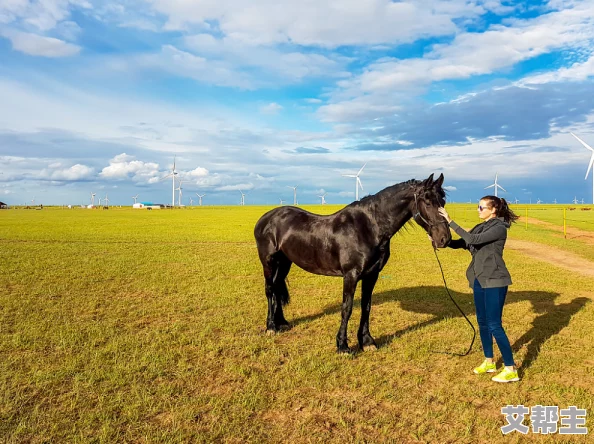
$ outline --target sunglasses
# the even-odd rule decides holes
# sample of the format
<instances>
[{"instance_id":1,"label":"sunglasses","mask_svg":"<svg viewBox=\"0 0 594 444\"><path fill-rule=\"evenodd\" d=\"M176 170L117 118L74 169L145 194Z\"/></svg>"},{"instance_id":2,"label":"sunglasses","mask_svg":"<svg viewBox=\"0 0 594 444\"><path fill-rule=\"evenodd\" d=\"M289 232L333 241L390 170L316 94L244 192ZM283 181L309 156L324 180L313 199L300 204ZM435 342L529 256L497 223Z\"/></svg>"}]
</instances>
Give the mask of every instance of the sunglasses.
<instances>
[{"instance_id":1,"label":"sunglasses","mask_svg":"<svg viewBox=\"0 0 594 444\"><path fill-rule=\"evenodd\" d=\"M488 207L484 207L480 205L478 207L479 211L483 211L484 209L488 209Z\"/></svg>"}]
</instances>

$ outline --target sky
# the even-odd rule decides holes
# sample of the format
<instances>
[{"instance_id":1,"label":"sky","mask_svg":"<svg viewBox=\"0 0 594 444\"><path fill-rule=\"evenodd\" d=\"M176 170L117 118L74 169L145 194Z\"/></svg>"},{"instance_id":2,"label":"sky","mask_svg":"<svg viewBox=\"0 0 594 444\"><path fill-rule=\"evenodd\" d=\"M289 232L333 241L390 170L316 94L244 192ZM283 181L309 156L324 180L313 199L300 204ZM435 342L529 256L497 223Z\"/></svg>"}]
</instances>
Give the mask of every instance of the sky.
<instances>
[{"instance_id":1,"label":"sky","mask_svg":"<svg viewBox=\"0 0 594 444\"><path fill-rule=\"evenodd\" d=\"M167 177L174 164L182 180L182 204L195 206L201 193L204 205L239 205L243 191L246 205L292 203L295 185L299 204L319 204L321 194L329 204L348 204L355 199L355 179L342 175L361 173L360 197L410 179L443 173L449 202L477 202L498 174L499 195L515 202L569 202L575 198L592 203L592 173L585 179L592 153L571 136L571 131L594 148L594 1L390 0L129 0L119 1L71 0L1 0L0 11L0 200L9 204L81 205L108 194L111 205L131 205L136 194L139 202L172 203L172 181Z\"/></svg>"}]
</instances>

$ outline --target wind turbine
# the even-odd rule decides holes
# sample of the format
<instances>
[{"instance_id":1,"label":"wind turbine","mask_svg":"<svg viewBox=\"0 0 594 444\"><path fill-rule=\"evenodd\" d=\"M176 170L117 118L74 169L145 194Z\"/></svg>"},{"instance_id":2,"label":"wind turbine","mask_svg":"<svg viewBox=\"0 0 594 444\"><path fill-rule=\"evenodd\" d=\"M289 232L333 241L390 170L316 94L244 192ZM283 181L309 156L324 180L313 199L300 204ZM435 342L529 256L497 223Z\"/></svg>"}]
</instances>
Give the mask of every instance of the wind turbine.
<instances>
[{"instance_id":1,"label":"wind turbine","mask_svg":"<svg viewBox=\"0 0 594 444\"><path fill-rule=\"evenodd\" d=\"M325 197L327 194L328 193L324 193L323 195L316 196L321 198L321 204L324 205L326 204Z\"/></svg>"},{"instance_id":2,"label":"wind turbine","mask_svg":"<svg viewBox=\"0 0 594 444\"><path fill-rule=\"evenodd\" d=\"M360 179L359 176L366 165L366 162L356 175L351 175L353 174L347 175L341 175L344 177L349 177L356 178L355 189L355 200L358 201L359 199L359 186L363 192L363 187Z\"/></svg>"},{"instance_id":3,"label":"wind turbine","mask_svg":"<svg viewBox=\"0 0 594 444\"><path fill-rule=\"evenodd\" d=\"M579 203L576 196L575 198L574 196L574 200L572 201L574 204L578 204Z\"/></svg>"},{"instance_id":4,"label":"wind turbine","mask_svg":"<svg viewBox=\"0 0 594 444\"><path fill-rule=\"evenodd\" d=\"M168 177L172 177L172 209L175 205L175 189L176 191L175 184L175 176L178 174L176 170L176 158L174 155L174 161L172 169L170 173L160 180L164 180L168 178Z\"/></svg>"},{"instance_id":5,"label":"wind turbine","mask_svg":"<svg viewBox=\"0 0 594 444\"><path fill-rule=\"evenodd\" d=\"M190 206L193 206L193 200L191 196L190 199Z\"/></svg>"},{"instance_id":6,"label":"wind turbine","mask_svg":"<svg viewBox=\"0 0 594 444\"><path fill-rule=\"evenodd\" d=\"M586 148L591 151L592 151L592 155L590 160L589 163L585 178L585 180L587 179L588 175L594 164L594 149L583 141L579 137L572 133L569 133L573 136ZM593 197L593 204L594 202L594 171L592 175L592 179L593 185L592 183Z\"/></svg>"},{"instance_id":7,"label":"wind turbine","mask_svg":"<svg viewBox=\"0 0 594 444\"><path fill-rule=\"evenodd\" d=\"M94 202L96 193L92 193L91 191L91 206L94 206Z\"/></svg>"},{"instance_id":8,"label":"wind turbine","mask_svg":"<svg viewBox=\"0 0 594 444\"><path fill-rule=\"evenodd\" d=\"M557 203L556 197L553 202L554 204L558 204Z\"/></svg>"},{"instance_id":9,"label":"wind turbine","mask_svg":"<svg viewBox=\"0 0 594 444\"><path fill-rule=\"evenodd\" d=\"M241 200L240 205L243 206L245 205L245 193L244 193L240 190L239 190L241 194Z\"/></svg>"},{"instance_id":10,"label":"wind turbine","mask_svg":"<svg viewBox=\"0 0 594 444\"><path fill-rule=\"evenodd\" d=\"M202 199L205 195L206 194L199 195L201 194L196 193L196 194L199 198L199 205L202 206Z\"/></svg>"},{"instance_id":11,"label":"wind turbine","mask_svg":"<svg viewBox=\"0 0 594 444\"><path fill-rule=\"evenodd\" d=\"M497 189L499 188L505 192L506 192L506 190L498 184L497 179L498 181L498 173L496 173L496 176L494 184L488 186L483 189L486 189L494 187L494 193L495 197L498 197L497 193Z\"/></svg>"},{"instance_id":12,"label":"wind turbine","mask_svg":"<svg viewBox=\"0 0 594 444\"><path fill-rule=\"evenodd\" d=\"M280 204L281 206L285 204L284 203L285 201L281 198L280 200Z\"/></svg>"},{"instance_id":13,"label":"wind turbine","mask_svg":"<svg viewBox=\"0 0 594 444\"><path fill-rule=\"evenodd\" d=\"M515 197L514 204L518 204L519 202L520 201L516 198Z\"/></svg>"},{"instance_id":14,"label":"wind turbine","mask_svg":"<svg viewBox=\"0 0 594 444\"><path fill-rule=\"evenodd\" d=\"M581 200L581 204L584 204L584 200L583 197Z\"/></svg>"},{"instance_id":15,"label":"wind turbine","mask_svg":"<svg viewBox=\"0 0 594 444\"><path fill-rule=\"evenodd\" d=\"M138 203L137 202L137 199L139 195L137 194L136 196L132 196L132 197L134 200L134 204Z\"/></svg>"},{"instance_id":16,"label":"wind turbine","mask_svg":"<svg viewBox=\"0 0 594 444\"><path fill-rule=\"evenodd\" d=\"M179 186L175 190L179 191L178 200L178 206L182 207L182 186L183 180L180 176L179 182Z\"/></svg>"},{"instance_id":17,"label":"wind turbine","mask_svg":"<svg viewBox=\"0 0 594 444\"><path fill-rule=\"evenodd\" d=\"M292 188L294 191L294 200L293 205L297 206L296 190L298 186L287 186L288 188Z\"/></svg>"},{"instance_id":18,"label":"wind turbine","mask_svg":"<svg viewBox=\"0 0 594 444\"><path fill-rule=\"evenodd\" d=\"M539 204L541 204L543 202L538 198L536 203Z\"/></svg>"},{"instance_id":19,"label":"wind turbine","mask_svg":"<svg viewBox=\"0 0 594 444\"><path fill-rule=\"evenodd\" d=\"M107 193L106 192L106 196L103 200L104 202L104 206L105 204L108 208L109 206L109 201Z\"/></svg>"},{"instance_id":20,"label":"wind turbine","mask_svg":"<svg viewBox=\"0 0 594 444\"><path fill-rule=\"evenodd\" d=\"M102 198L99 198L98 204L99 208L101 206Z\"/></svg>"}]
</instances>

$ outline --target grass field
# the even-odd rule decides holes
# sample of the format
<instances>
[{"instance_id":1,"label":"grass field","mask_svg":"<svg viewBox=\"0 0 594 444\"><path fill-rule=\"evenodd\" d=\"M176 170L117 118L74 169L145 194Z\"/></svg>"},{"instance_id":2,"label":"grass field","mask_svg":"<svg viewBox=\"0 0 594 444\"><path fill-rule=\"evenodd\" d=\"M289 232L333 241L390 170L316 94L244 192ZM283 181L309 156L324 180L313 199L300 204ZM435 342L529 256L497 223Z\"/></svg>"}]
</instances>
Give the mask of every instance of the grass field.
<instances>
[{"instance_id":1,"label":"grass field","mask_svg":"<svg viewBox=\"0 0 594 444\"><path fill-rule=\"evenodd\" d=\"M497 384L470 371L483 360L478 337L470 356L453 357L433 351L463 352L471 340L471 330L446 295L435 256L422 229L410 224L392 239L392 257L380 277L374 295L370 327L380 349L345 357L335 354L335 337L340 321L341 279L311 275L294 267L288 279L292 302L284 310L293 329L272 337L265 336L266 301L261 270L252 233L255 222L269 207L199 207L173 211L52 209L0 211L0 387L0 442L447 442L507 442L521 439L517 432L504 437L499 428L507 423L499 410L507 404L573 406L588 409L587 426L594 434L594 356L594 280L509 250L505 255L513 280L503 318L523 380L515 384ZM445 249L438 252L451 292L475 324L472 297L463 274L471 257L465 252ZM543 243L554 249L571 251L594 263L594 248L579 238L565 240L559 232L542 226L517 224L509 237ZM478 222L473 205L449 205L450 214L466 229ZM349 326L350 345L355 346L360 311L357 302ZM532 211L530 217L556 222L558 209ZM593 229L594 212L573 211L583 219L581 230ZM559 441L565 437L530 434L535 441ZM339 206L304 207L315 212L333 213ZM588 442L587 437L566 436L565 441Z\"/></svg>"}]
</instances>

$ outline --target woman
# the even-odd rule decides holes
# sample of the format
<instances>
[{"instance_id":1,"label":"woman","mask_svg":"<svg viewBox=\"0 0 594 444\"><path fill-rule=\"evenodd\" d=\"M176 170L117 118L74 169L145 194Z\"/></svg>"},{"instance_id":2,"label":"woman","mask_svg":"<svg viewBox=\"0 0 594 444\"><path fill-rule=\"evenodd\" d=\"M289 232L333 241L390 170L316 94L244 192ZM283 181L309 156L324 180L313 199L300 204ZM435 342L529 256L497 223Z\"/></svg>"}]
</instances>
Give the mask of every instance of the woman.
<instances>
[{"instance_id":1,"label":"woman","mask_svg":"<svg viewBox=\"0 0 594 444\"><path fill-rule=\"evenodd\" d=\"M474 369L475 374L493 373L497 370L493 359L493 336L502 354L505 368L491 380L498 382L506 382L519 381L518 373L513 358L510 342L502 326L502 314L508 287L512 282L502 256L510 224L519 218L509 207L505 199L494 196L485 196L479 202L478 215L484 222L476 225L469 233L453 221L443 207L438 211L447 221L449 225L461 238L450 242L449 247L467 249L471 252L472 260L466 274L471 288L473 288L476 313L485 359L483 363Z\"/></svg>"}]
</instances>

